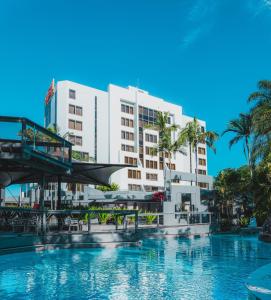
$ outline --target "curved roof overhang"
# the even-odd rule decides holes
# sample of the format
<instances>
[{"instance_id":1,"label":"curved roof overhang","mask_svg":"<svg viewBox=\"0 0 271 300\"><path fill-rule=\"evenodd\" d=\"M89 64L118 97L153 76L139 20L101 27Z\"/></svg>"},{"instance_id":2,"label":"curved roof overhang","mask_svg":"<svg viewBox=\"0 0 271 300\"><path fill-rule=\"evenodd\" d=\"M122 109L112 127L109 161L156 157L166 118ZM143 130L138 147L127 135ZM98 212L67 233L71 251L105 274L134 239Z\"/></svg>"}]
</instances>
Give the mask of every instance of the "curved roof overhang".
<instances>
[{"instance_id":1,"label":"curved roof overhang","mask_svg":"<svg viewBox=\"0 0 271 300\"><path fill-rule=\"evenodd\" d=\"M75 183L99 185L108 185L110 176L115 172L123 168L128 167L137 167L133 165L115 164L105 164L91 163L72 161L72 167L70 173L64 173L44 172L34 168L36 167L16 163L16 164L9 163L4 166L0 166L0 186L5 187L14 184L37 183L41 182L43 175L46 182L57 182L60 176L61 182L70 183Z\"/></svg>"}]
</instances>

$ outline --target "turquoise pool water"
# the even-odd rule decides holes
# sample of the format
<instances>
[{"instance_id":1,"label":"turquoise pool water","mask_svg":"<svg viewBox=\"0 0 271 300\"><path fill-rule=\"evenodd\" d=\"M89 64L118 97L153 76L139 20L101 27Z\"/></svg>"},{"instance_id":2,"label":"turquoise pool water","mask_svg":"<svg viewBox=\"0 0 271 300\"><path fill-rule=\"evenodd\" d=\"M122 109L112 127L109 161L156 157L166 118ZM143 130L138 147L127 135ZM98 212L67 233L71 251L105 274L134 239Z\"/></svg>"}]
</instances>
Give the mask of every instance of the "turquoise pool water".
<instances>
[{"instance_id":1,"label":"turquoise pool water","mask_svg":"<svg viewBox=\"0 0 271 300\"><path fill-rule=\"evenodd\" d=\"M247 299L246 280L249 274L261 266L271 262L271 244L265 244L258 241L256 237L243 237L223 235L208 238L192 239L178 239L170 238L163 240L145 240L140 248L96 249L62 250L47 251L38 253L32 252L0 256L0 299L115 299L119 300L126 299L188 299L217 299L222 300Z\"/></svg>"}]
</instances>

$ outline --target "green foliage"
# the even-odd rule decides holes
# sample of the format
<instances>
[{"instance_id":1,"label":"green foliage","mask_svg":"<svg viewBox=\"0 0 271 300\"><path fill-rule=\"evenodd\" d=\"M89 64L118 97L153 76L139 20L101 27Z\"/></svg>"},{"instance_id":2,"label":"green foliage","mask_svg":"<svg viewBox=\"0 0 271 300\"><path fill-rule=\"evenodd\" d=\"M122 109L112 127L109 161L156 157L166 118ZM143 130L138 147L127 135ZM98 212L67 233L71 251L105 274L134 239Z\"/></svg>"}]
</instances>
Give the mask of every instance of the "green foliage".
<instances>
[{"instance_id":1,"label":"green foliage","mask_svg":"<svg viewBox=\"0 0 271 300\"><path fill-rule=\"evenodd\" d=\"M144 217L146 221L147 224L149 225L153 224L153 223L157 218L157 216L155 215L148 215ZM145 213L147 213L146 211Z\"/></svg>"},{"instance_id":2,"label":"green foliage","mask_svg":"<svg viewBox=\"0 0 271 300\"><path fill-rule=\"evenodd\" d=\"M103 192L114 191L118 191L119 189L119 185L115 183L110 184L112 185L106 186L96 186L96 189L101 191Z\"/></svg>"},{"instance_id":3,"label":"green foliage","mask_svg":"<svg viewBox=\"0 0 271 300\"><path fill-rule=\"evenodd\" d=\"M241 226L244 227L245 227L249 224L250 218L246 217L241 217L239 221Z\"/></svg>"}]
</instances>

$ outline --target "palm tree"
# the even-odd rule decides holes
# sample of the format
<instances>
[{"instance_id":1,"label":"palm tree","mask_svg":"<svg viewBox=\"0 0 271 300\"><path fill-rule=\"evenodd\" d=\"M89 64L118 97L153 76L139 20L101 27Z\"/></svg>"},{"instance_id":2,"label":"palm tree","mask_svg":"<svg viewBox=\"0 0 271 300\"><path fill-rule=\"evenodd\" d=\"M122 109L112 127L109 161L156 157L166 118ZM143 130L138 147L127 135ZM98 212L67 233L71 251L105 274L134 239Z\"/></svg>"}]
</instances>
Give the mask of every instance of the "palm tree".
<instances>
[{"instance_id":1,"label":"palm tree","mask_svg":"<svg viewBox=\"0 0 271 300\"><path fill-rule=\"evenodd\" d=\"M179 128L179 126L175 124L168 124L169 114L168 112L162 113L164 112L157 112L157 117L155 122L156 123L152 125L150 124L145 126L146 129L150 129L158 131L159 135L159 139L157 147L155 150L156 154L157 152L162 154L163 163L164 179L164 189L166 189L166 165L165 158L166 154L168 154L170 162L170 167L171 169L171 164L172 154L177 152L181 152L183 151L182 146L183 146L182 141L179 137L176 141L172 142L172 133L177 131Z\"/></svg>"},{"instance_id":2,"label":"palm tree","mask_svg":"<svg viewBox=\"0 0 271 300\"><path fill-rule=\"evenodd\" d=\"M198 184L198 144L201 143L206 143L206 145L216 153L216 149L214 145L215 141L218 139L218 135L216 132L212 131L203 131L197 119L194 116L194 119L186 124L185 128L182 129L180 133L180 137L185 141L187 142L189 146L190 166L190 173L192 173L192 152L195 152L195 163L196 169L195 167L196 179L196 187ZM191 184L192 186L192 181Z\"/></svg>"},{"instance_id":3,"label":"palm tree","mask_svg":"<svg viewBox=\"0 0 271 300\"><path fill-rule=\"evenodd\" d=\"M254 130L256 135L262 135L269 134L271 131L271 81L269 80L263 80L258 82L258 91L255 92L250 95L248 99L248 102L256 102L255 106L252 108L251 112Z\"/></svg>"},{"instance_id":4,"label":"palm tree","mask_svg":"<svg viewBox=\"0 0 271 300\"><path fill-rule=\"evenodd\" d=\"M229 146L230 148L235 144L243 140L243 150L248 163L249 168L250 166L251 176L252 174L252 161L251 157L252 151L252 146L251 139L253 132L252 120L252 116L249 114L240 113L238 118L230 121L228 125L226 130L223 131L222 135L223 135L228 132L236 134L235 135L229 142Z\"/></svg>"}]
</instances>

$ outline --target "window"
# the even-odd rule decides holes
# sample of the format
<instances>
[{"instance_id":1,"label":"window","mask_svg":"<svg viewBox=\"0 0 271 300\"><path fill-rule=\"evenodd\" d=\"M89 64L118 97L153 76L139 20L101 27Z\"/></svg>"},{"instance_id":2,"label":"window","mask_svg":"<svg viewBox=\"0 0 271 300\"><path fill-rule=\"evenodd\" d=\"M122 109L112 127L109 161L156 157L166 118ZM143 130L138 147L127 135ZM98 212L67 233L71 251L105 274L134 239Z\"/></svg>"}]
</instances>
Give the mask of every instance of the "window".
<instances>
[{"instance_id":1,"label":"window","mask_svg":"<svg viewBox=\"0 0 271 300\"><path fill-rule=\"evenodd\" d=\"M146 178L147 180L156 181L158 180L158 174L150 173L146 173Z\"/></svg>"},{"instance_id":2,"label":"window","mask_svg":"<svg viewBox=\"0 0 271 300\"><path fill-rule=\"evenodd\" d=\"M141 191L142 190L140 185L132 184L128 184L128 190L131 191Z\"/></svg>"},{"instance_id":3,"label":"window","mask_svg":"<svg viewBox=\"0 0 271 300\"><path fill-rule=\"evenodd\" d=\"M157 161L150 160L146 160L146 168L155 169L157 169Z\"/></svg>"},{"instance_id":4,"label":"window","mask_svg":"<svg viewBox=\"0 0 271 300\"><path fill-rule=\"evenodd\" d=\"M77 121L69 119L69 123L68 125L69 129L73 129L77 130L82 131L82 123L81 121Z\"/></svg>"},{"instance_id":5,"label":"window","mask_svg":"<svg viewBox=\"0 0 271 300\"><path fill-rule=\"evenodd\" d=\"M89 160L89 153L86 152L76 151L73 150L72 153L72 158L76 160L83 161L84 161L88 162Z\"/></svg>"},{"instance_id":6,"label":"window","mask_svg":"<svg viewBox=\"0 0 271 300\"><path fill-rule=\"evenodd\" d=\"M162 190L165 188L157 186L144 185L144 188L146 192L152 192Z\"/></svg>"},{"instance_id":7,"label":"window","mask_svg":"<svg viewBox=\"0 0 271 300\"><path fill-rule=\"evenodd\" d=\"M205 131L205 130L204 126L201 126L201 132L204 133Z\"/></svg>"},{"instance_id":8,"label":"window","mask_svg":"<svg viewBox=\"0 0 271 300\"><path fill-rule=\"evenodd\" d=\"M133 141L134 139L134 133L125 131L121 131L121 138L124 139Z\"/></svg>"},{"instance_id":9,"label":"window","mask_svg":"<svg viewBox=\"0 0 271 300\"><path fill-rule=\"evenodd\" d=\"M80 116L82 116L82 107L78 106L76 106L69 104L69 112L70 114L74 114Z\"/></svg>"},{"instance_id":10,"label":"window","mask_svg":"<svg viewBox=\"0 0 271 300\"><path fill-rule=\"evenodd\" d=\"M199 165L204 166L206 166L206 159L199 158Z\"/></svg>"},{"instance_id":11,"label":"window","mask_svg":"<svg viewBox=\"0 0 271 300\"><path fill-rule=\"evenodd\" d=\"M76 99L76 91L71 89L69 89L69 98L72 99Z\"/></svg>"},{"instance_id":12,"label":"window","mask_svg":"<svg viewBox=\"0 0 271 300\"><path fill-rule=\"evenodd\" d=\"M157 143L157 136L156 135L148 134L146 132L145 136L145 140L148 142L155 143Z\"/></svg>"},{"instance_id":13,"label":"window","mask_svg":"<svg viewBox=\"0 0 271 300\"><path fill-rule=\"evenodd\" d=\"M204 155L206 154L206 149L201 147L198 147L198 153Z\"/></svg>"},{"instance_id":14,"label":"window","mask_svg":"<svg viewBox=\"0 0 271 300\"><path fill-rule=\"evenodd\" d=\"M121 125L124 126L133 128L134 126L134 121L130 119L124 118L122 116L121 121Z\"/></svg>"},{"instance_id":15,"label":"window","mask_svg":"<svg viewBox=\"0 0 271 300\"><path fill-rule=\"evenodd\" d=\"M125 156L125 164L137 165L137 158L129 157Z\"/></svg>"},{"instance_id":16,"label":"window","mask_svg":"<svg viewBox=\"0 0 271 300\"><path fill-rule=\"evenodd\" d=\"M206 175L207 174L206 170L198 169L198 174L202 175Z\"/></svg>"},{"instance_id":17,"label":"window","mask_svg":"<svg viewBox=\"0 0 271 300\"><path fill-rule=\"evenodd\" d=\"M146 155L157 156L157 149L153 147L145 147L145 151Z\"/></svg>"},{"instance_id":18,"label":"window","mask_svg":"<svg viewBox=\"0 0 271 300\"><path fill-rule=\"evenodd\" d=\"M76 115L81 116L82 116L83 112L82 107L76 106Z\"/></svg>"},{"instance_id":19,"label":"window","mask_svg":"<svg viewBox=\"0 0 271 300\"><path fill-rule=\"evenodd\" d=\"M121 111L128 114L132 114L132 115L134 114L134 110L133 107L125 104L121 104Z\"/></svg>"},{"instance_id":20,"label":"window","mask_svg":"<svg viewBox=\"0 0 271 300\"><path fill-rule=\"evenodd\" d=\"M128 178L137 179L141 179L141 171L128 169Z\"/></svg>"},{"instance_id":21,"label":"window","mask_svg":"<svg viewBox=\"0 0 271 300\"><path fill-rule=\"evenodd\" d=\"M75 114L75 106L70 104L69 107L69 113L71 114Z\"/></svg>"},{"instance_id":22,"label":"window","mask_svg":"<svg viewBox=\"0 0 271 300\"><path fill-rule=\"evenodd\" d=\"M121 147L122 151L131 152L135 152L134 146L122 144Z\"/></svg>"},{"instance_id":23,"label":"window","mask_svg":"<svg viewBox=\"0 0 271 300\"><path fill-rule=\"evenodd\" d=\"M167 167L172 170L176 170L176 165L173 163L169 164L171 163L166 163Z\"/></svg>"},{"instance_id":24,"label":"window","mask_svg":"<svg viewBox=\"0 0 271 300\"><path fill-rule=\"evenodd\" d=\"M69 135L69 136L68 138L71 143L75 145L82 146L82 137L73 135Z\"/></svg>"},{"instance_id":25,"label":"window","mask_svg":"<svg viewBox=\"0 0 271 300\"><path fill-rule=\"evenodd\" d=\"M198 185L200 188L209 189L209 184L204 182L199 182Z\"/></svg>"}]
</instances>

